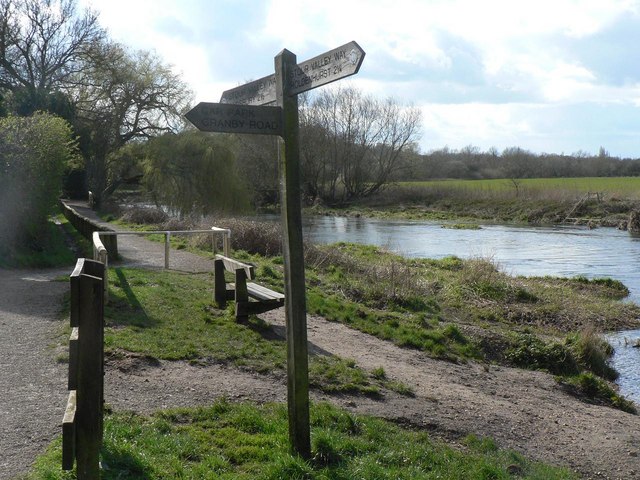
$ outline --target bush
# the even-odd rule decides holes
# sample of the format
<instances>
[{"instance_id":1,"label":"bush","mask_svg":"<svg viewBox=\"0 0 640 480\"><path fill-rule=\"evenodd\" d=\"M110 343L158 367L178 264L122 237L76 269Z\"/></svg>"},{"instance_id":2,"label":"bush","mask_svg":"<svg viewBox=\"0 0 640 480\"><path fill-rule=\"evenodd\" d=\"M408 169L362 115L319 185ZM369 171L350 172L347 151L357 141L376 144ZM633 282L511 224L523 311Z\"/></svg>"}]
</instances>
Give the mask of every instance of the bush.
<instances>
[{"instance_id":1,"label":"bush","mask_svg":"<svg viewBox=\"0 0 640 480\"><path fill-rule=\"evenodd\" d=\"M621 397L606 381L590 372L584 372L566 380L568 384L575 388L577 392L595 400L603 402L628 413L636 414L637 410L633 402Z\"/></svg>"},{"instance_id":2,"label":"bush","mask_svg":"<svg viewBox=\"0 0 640 480\"><path fill-rule=\"evenodd\" d=\"M258 254L265 256L277 256L281 254L282 250L282 235L280 223L270 222L261 222L238 218L220 218L208 217L199 228L203 229L207 229L213 226L230 229L232 233L231 236L231 247L235 250L243 250L249 253ZM209 247L211 241L209 236L203 236L198 239L198 247L210 248Z\"/></svg>"},{"instance_id":3,"label":"bush","mask_svg":"<svg viewBox=\"0 0 640 480\"><path fill-rule=\"evenodd\" d=\"M39 113L29 117L9 117L0 119L0 216L4 224L0 232L0 255L10 255L19 245L37 251L42 249L48 240L47 231L47 218L54 212L62 187L62 179L65 169L78 160L77 149L70 126L61 118L45 113Z\"/></svg>"},{"instance_id":4,"label":"bush","mask_svg":"<svg viewBox=\"0 0 640 480\"><path fill-rule=\"evenodd\" d=\"M572 348L574 355L582 367L608 380L615 380L619 375L617 371L608 364L609 357L613 354L613 350L611 346L597 334L593 328L589 328L568 337L567 344Z\"/></svg>"}]
</instances>

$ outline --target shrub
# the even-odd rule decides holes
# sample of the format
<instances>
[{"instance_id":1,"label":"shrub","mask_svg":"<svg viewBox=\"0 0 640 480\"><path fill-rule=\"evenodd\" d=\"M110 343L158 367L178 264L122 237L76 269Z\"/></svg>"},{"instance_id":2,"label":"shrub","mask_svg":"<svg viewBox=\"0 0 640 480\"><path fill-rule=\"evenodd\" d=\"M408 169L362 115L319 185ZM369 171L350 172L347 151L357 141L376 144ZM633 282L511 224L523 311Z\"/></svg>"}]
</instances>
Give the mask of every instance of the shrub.
<instances>
[{"instance_id":1,"label":"shrub","mask_svg":"<svg viewBox=\"0 0 640 480\"><path fill-rule=\"evenodd\" d=\"M567 338L567 343L572 350L576 359L582 367L600 376L609 380L615 380L618 376L618 372L608 364L609 357L613 354L613 350L611 346L597 334L593 328L588 328L572 335Z\"/></svg>"},{"instance_id":2,"label":"shrub","mask_svg":"<svg viewBox=\"0 0 640 480\"><path fill-rule=\"evenodd\" d=\"M9 117L0 119L0 216L3 220L3 226L0 230L0 254L7 255L19 246L40 251L47 242L47 218L54 212L62 186L62 179L65 168L78 162L77 145L73 139L71 127L61 118L45 113L39 113L29 117Z\"/></svg>"},{"instance_id":3,"label":"shrub","mask_svg":"<svg viewBox=\"0 0 640 480\"><path fill-rule=\"evenodd\" d=\"M567 379L567 383L575 388L578 392L587 396L593 399L601 401L614 407L629 413L636 414L637 410L633 402L626 399L618 395L606 381L590 372L584 372Z\"/></svg>"},{"instance_id":4,"label":"shrub","mask_svg":"<svg viewBox=\"0 0 640 480\"><path fill-rule=\"evenodd\" d=\"M249 253L258 254L265 256L276 256L281 254L282 250L282 238L281 227L279 223L271 222L262 222L238 218L225 218L207 217L201 224L200 228L207 229L213 226L230 229L232 233L231 236L231 247L235 250L243 250ZM198 241L198 246L208 248L210 244L210 237L206 236L201 236Z\"/></svg>"},{"instance_id":5,"label":"shrub","mask_svg":"<svg viewBox=\"0 0 640 480\"><path fill-rule=\"evenodd\" d=\"M149 208L131 207L133 208L128 208L121 214L120 220L127 223L142 224L160 224L167 221L168 215L162 210L158 208Z\"/></svg>"},{"instance_id":6,"label":"shrub","mask_svg":"<svg viewBox=\"0 0 640 480\"><path fill-rule=\"evenodd\" d=\"M545 342L533 334L527 333L516 335L512 344L505 352L506 359L511 363L517 366L532 369L543 369L555 374L567 375L568 374L577 374L579 370L577 362L571 350L564 344L556 341L548 343Z\"/></svg>"}]
</instances>

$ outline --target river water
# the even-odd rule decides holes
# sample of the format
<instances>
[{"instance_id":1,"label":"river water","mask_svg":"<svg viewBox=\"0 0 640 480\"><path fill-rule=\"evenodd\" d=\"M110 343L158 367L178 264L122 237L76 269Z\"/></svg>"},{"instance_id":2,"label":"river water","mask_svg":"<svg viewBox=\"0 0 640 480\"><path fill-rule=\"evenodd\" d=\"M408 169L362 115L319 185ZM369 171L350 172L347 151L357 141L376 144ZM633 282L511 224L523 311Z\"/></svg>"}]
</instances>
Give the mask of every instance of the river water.
<instances>
[{"instance_id":1,"label":"river water","mask_svg":"<svg viewBox=\"0 0 640 480\"><path fill-rule=\"evenodd\" d=\"M482 225L480 230L442 228L443 222L370 219L350 217L308 216L303 219L304 236L317 243L350 242L382 246L403 256L421 258L441 258L454 255L463 258L477 257L490 258L505 272L513 275L534 276L556 276L569 277L581 275L590 278L609 277L623 282L630 290L629 300L640 304L640 238L623 231L607 228L589 230L585 227L556 226L542 227L491 225ZM630 346L640 339L640 330L615 333L607 337L615 348L612 364L621 374L618 382L622 393L640 404L640 349Z\"/></svg>"}]
</instances>

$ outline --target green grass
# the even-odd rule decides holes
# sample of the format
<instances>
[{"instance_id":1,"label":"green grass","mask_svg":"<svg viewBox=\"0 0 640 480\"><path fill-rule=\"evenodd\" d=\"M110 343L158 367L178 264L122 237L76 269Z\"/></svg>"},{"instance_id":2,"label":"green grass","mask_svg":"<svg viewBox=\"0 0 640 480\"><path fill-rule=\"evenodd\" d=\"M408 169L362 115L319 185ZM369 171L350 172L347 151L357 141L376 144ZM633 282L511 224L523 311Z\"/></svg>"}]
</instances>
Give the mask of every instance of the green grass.
<instances>
[{"instance_id":1,"label":"green grass","mask_svg":"<svg viewBox=\"0 0 640 480\"><path fill-rule=\"evenodd\" d=\"M568 221L591 225L616 227L627 219L631 211L640 207L640 177L605 177L601 178L499 179L485 180L439 180L416 182L400 182L390 186L373 197L359 200L344 209L326 211L321 208L310 209L311 214L360 215L383 218L400 218L430 220L448 220L460 223L472 223L479 219L490 222L529 224L556 224Z\"/></svg>"},{"instance_id":2,"label":"green grass","mask_svg":"<svg viewBox=\"0 0 640 480\"><path fill-rule=\"evenodd\" d=\"M59 216L62 226L55 225L53 221L48 222L42 234L41 240L39 245L25 245L11 250L0 248L0 267L13 267L44 268L65 266L74 264L75 256L66 243L64 234L62 230L65 226L66 220Z\"/></svg>"},{"instance_id":3,"label":"green grass","mask_svg":"<svg viewBox=\"0 0 640 480\"><path fill-rule=\"evenodd\" d=\"M621 396L606 382L598 376L590 372L582 372L576 375L562 378L560 382L573 388L578 395L591 399L597 403L601 403L607 405L612 406L628 413L637 414L637 409L634 402L628 400Z\"/></svg>"},{"instance_id":4,"label":"green grass","mask_svg":"<svg viewBox=\"0 0 640 480\"><path fill-rule=\"evenodd\" d=\"M640 314L640 306L618 301L628 294L624 285L610 279L520 278L504 274L492 262L482 259L464 260L454 257L437 260L406 259L374 247L341 243L317 248L309 255L307 307L311 312L405 347L418 349L434 357L457 361L472 359L492 361L528 369L538 369L569 378L584 373L590 373L612 382L617 374L608 364L611 348L594 332L620 329L633 324ZM612 406L618 407L622 404L606 389L581 389L586 395Z\"/></svg>"},{"instance_id":5,"label":"green grass","mask_svg":"<svg viewBox=\"0 0 640 480\"><path fill-rule=\"evenodd\" d=\"M448 229L459 230L479 230L483 227L477 224L467 223L455 223L453 224L444 224L443 223L442 228Z\"/></svg>"},{"instance_id":6,"label":"green grass","mask_svg":"<svg viewBox=\"0 0 640 480\"><path fill-rule=\"evenodd\" d=\"M472 343L460 331L454 324L440 323L437 317L426 313L412 313L391 312L365 307L360 304L346 300L336 295L327 295L318 288L313 288L307 294L307 306L310 311L332 321L337 321L364 332L395 343L400 346L419 349L436 357L447 359L479 358L479 353Z\"/></svg>"},{"instance_id":7,"label":"green grass","mask_svg":"<svg viewBox=\"0 0 640 480\"><path fill-rule=\"evenodd\" d=\"M588 193L605 193L609 195L615 195L621 198L640 199L640 177L580 177L578 178L551 178L519 179L515 180L519 188L528 193L541 192L572 192L578 195L584 195ZM400 182L400 186L456 189L461 190L471 190L491 193L514 192L516 187L513 181L509 179L487 179L485 180L438 180L418 182Z\"/></svg>"},{"instance_id":8,"label":"green grass","mask_svg":"<svg viewBox=\"0 0 640 480\"><path fill-rule=\"evenodd\" d=\"M312 459L305 461L289 453L286 406L270 404L262 406L234 404L221 400L208 407L168 410L145 416L128 413L119 413L106 416L103 457L103 480L128 479L218 479L222 480L341 479L405 479L409 480L446 478L451 480L522 479L573 479L577 477L567 470L528 461L520 454L499 449L492 440L470 436L464 439L464 450L456 450L430 438L426 433L404 429L379 419L355 415L323 403L311 405ZM61 445L58 440L37 461L28 480L67 480L75 478L74 474L60 471Z\"/></svg>"},{"instance_id":9,"label":"green grass","mask_svg":"<svg viewBox=\"0 0 640 480\"><path fill-rule=\"evenodd\" d=\"M439 260L404 258L374 247L340 243L329 246L316 247L316 252L308 256L308 307L315 313L403 345L413 346L437 354L475 355L462 328L465 324L505 331L534 327L548 335L566 334L593 325L600 331L615 330L631 324L640 313L638 305L620 302L627 290L617 282L605 279L588 280L545 277L537 278L512 277L504 273L489 260L450 257Z\"/></svg>"},{"instance_id":10,"label":"green grass","mask_svg":"<svg viewBox=\"0 0 640 480\"><path fill-rule=\"evenodd\" d=\"M111 268L110 273L110 299L105 309L105 347L108 354L117 356L121 350L164 360L185 360L197 363L227 363L261 373L284 371L286 363L286 343L270 325L256 317L250 317L248 324L236 323L232 304L225 310L219 310L212 305L213 276L209 274L189 274L167 271L150 271L131 268ZM322 391L372 395L382 395L385 388L407 394L411 393L410 388L396 382L376 379L372 374L358 367L353 362L334 357L310 356L310 383ZM259 270L269 270L277 278L274 267L266 260Z\"/></svg>"}]
</instances>

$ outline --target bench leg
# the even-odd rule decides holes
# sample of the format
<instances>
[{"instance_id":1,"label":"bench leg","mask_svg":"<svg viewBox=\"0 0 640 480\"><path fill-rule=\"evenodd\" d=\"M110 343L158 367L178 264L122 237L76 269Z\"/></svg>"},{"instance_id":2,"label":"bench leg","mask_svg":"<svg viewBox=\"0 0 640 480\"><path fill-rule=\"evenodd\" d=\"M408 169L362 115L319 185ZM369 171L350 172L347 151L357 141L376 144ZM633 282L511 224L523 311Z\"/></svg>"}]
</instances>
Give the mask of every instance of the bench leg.
<instances>
[{"instance_id":1,"label":"bench leg","mask_svg":"<svg viewBox=\"0 0 640 480\"><path fill-rule=\"evenodd\" d=\"M247 277L244 269L237 269L235 273L235 297L236 317L236 321L240 323L248 323L248 306L249 300L247 286Z\"/></svg>"},{"instance_id":2,"label":"bench leg","mask_svg":"<svg viewBox=\"0 0 640 480\"><path fill-rule=\"evenodd\" d=\"M225 309L227 301L226 286L224 274L225 271L223 261L221 260L214 260L214 299L219 309Z\"/></svg>"}]
</instances>

